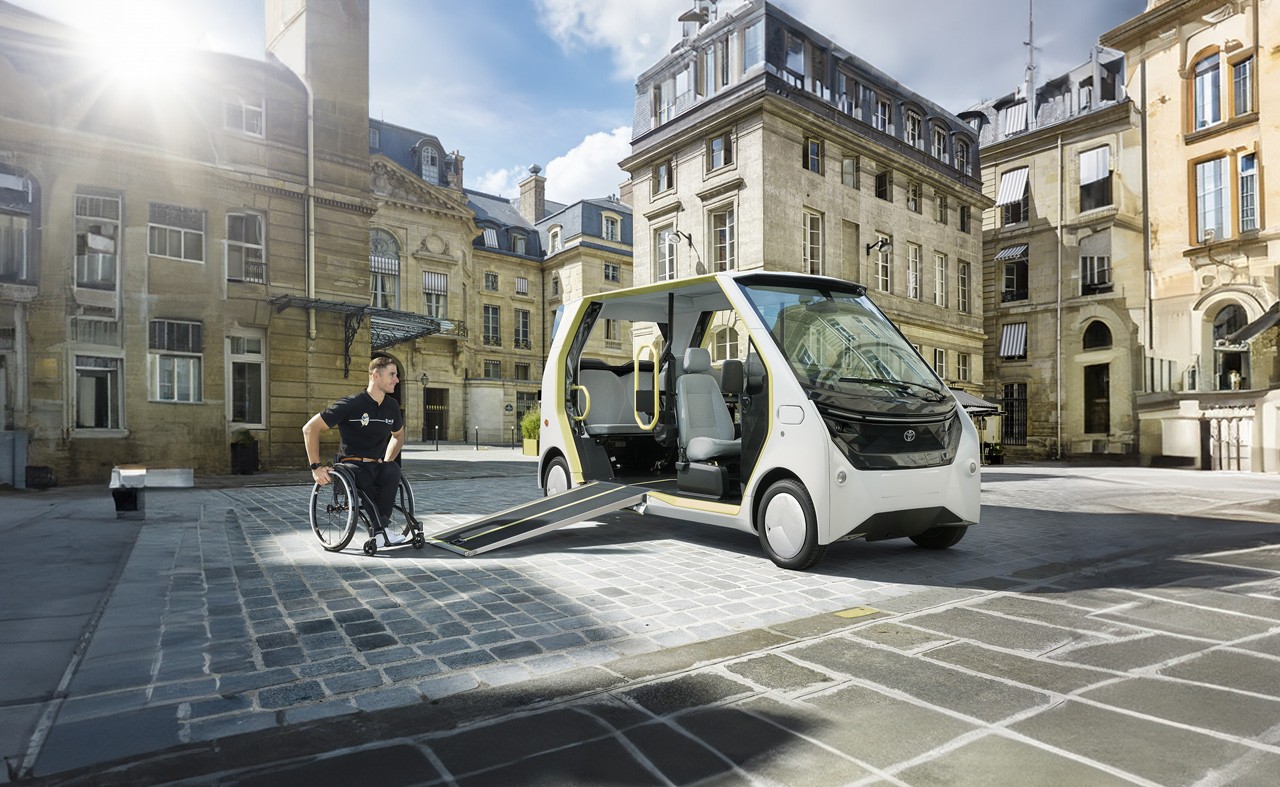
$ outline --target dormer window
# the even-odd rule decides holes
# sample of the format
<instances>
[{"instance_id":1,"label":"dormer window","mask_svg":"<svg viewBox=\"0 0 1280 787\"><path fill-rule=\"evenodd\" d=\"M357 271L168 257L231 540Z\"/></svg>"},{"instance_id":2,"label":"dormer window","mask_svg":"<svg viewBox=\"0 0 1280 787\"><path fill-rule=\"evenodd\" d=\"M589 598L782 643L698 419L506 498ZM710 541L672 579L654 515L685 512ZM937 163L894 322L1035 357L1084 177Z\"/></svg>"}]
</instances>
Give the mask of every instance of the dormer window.
<instances>
[{"instance_id":1,"label":"dormer window","mask_svg":"<svg viewBox=\"0 0 1280 787\"><path fill-rule=\"evenodd\" d=\"M562 232L561 227L557 226L552 228L548 231L549 241L549 253L554 254L562 251Z\"/></svg>"},{"instance_id":2,"label":"dormer window","mask_svg":"<svg viewBox=\"0 0 1280 787\"><path fill-rule=\"evenodd\" d=\"M602 237L606 240L617 242L621 240L621 221L619 217L615 215L607 214L602 217Z\"/></svg>"},{"instance_id":3,"label":"dormer window","mask_svg":"<svg viewBox=\"0 0 1280 787\"><path fill-rule=\"evenodd\" d=\"M439 184L439 152L430 147L423 147L421 150L421 177L428 182L435 184Z\"/></svg>"}]
</instances>

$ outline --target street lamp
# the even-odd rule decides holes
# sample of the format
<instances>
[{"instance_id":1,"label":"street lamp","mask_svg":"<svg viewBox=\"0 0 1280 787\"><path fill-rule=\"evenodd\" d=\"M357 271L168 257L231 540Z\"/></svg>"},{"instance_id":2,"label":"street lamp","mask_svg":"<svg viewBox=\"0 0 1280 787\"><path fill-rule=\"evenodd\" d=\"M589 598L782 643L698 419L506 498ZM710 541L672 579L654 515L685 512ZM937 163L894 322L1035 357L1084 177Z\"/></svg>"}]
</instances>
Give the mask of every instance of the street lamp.
<instances>
[{"instance_id":1,"label":"street lamp","mask_svg":"<svg viewBox=\"0 0 1280 787\"><path fill-rule=\"evenodd\" d=\"M420 376L420 382L423 387L425 387L428 385L429 379L427 372L423 372Z\"/></svg>"},{"instance_id":2,"label":"street lamp","mask_svg":"<svg viewBox=\"0 0 1280 787\"><path fill-rule=\"evenodd\" d=\"M872 250L877 250L889 248L891 244L890 240L886 237L882 237L873 243L866 244L866 255L870 256Z\"/></svg>"}]
</instances>

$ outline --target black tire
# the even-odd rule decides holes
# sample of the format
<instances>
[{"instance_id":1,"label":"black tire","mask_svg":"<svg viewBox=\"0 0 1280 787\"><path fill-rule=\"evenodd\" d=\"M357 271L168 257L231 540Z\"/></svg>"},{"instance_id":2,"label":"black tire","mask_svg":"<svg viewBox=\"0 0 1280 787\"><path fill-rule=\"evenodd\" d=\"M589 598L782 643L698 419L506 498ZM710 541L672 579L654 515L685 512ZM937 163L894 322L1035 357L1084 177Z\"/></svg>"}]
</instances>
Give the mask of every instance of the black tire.
<instances>
[{"instance_id":1,"label":"black tire","mask_svg":"<svg viewBox=\"0 0 1280 787\"><path fill-rule=\"evenodd\" d=\"M376 538L370 538L363 544L363 551L366 556L375 556L378 550Z\"/></svg>"},{"instance_id":2,"label":"black tire","mask_svg":"<svg viewBox=\"0 0 1280 787\"><path fill-rule=\"evenodd\" d=\"M414 549L422 549L425 545L425 536L420 532L415 532L412 538L412 545Z\"/></svg>"},{"instance_id":3,"label":"black tire","mask_svg":"<svg viewBox=\"0 0 1280 787\"><path fill-rule=\"evenodd\" d=\"M310 510L310 522L312 529L326 551L340 552L348 545L354 535L358 520L359 498L351 482L344 473L330 471L330 484L323 486L315 484L311 493Z\"/></svg>"},{"instance_id":4,"label":"black tire","mask_svg":"<svg viewBox=\"0 0 1280 787\"><path fill-rule=\"evenodd\" d=\"M417 532L420 528L417 523L415 515L415 502L413 492L407 480L401 475L396 501L393 510L393 521L395 511L403 517L404 523L403 533L407 535L411 532Z\"/></svg>"},{"instance_id":5,"label":"black tire","mask_svg":"<svg viewBox=\"0 0 1280 787\"><path fill-rule=\"evenodd\" d=\"M967 526L944 527L931 528L919 534L910 537L913 542L920 547L932 549L946 549L958 543L964 536L968 528Z\"/></svg>"},{"instance_id":6,"label":"black tire","mask_svg":"<svg viewBox=\"0 0 1280 787\"><path fill-rule=\"evenodd\" d=\"M756 510L756 526L763 551L779 567L791 570L804 570L818 563L825 554L826 546L818 543L816 517L810 495L801 483L793 479L783 479L772 484L763 495Z\"/></svg>"},{"instance_id":7,"label":"black tire","mask_svg":"<svg viewBox=\"0 0 1280 787\"><path fill-rule=\"evenodd\" d=\"M541 483L544 496L566 491L573 486L572 478L567 461L561 456L556 456L546 465Z\"/></svg>"}]
</instances>

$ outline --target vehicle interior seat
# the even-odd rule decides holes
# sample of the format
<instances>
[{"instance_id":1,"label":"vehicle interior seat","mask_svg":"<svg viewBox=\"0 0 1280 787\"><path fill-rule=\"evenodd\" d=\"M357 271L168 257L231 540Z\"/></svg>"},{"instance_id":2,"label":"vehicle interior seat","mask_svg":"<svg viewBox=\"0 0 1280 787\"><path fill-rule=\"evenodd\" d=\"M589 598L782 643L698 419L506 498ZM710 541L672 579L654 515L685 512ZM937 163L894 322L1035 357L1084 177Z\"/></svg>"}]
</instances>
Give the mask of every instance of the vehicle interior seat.
<instances>
[{"instance_id":1,"label":"vehicle interior seat","mask_svg":"<svg viewBox=\"0 0 1280 787\"><path fill-rule=\"evenodd\" d=\"M738 456L741 452L741 441L736 438L734 422L721 391L721 385L711 373L710 354L706 348L688 348L684 353L683 372L676 381L678 440L685 459L690 462L699 462L717 458ZM735 363L734 370L721 377L737 377L736 387L741 388L741 366ZM733 380L724 380L732 385Z\"/></svg>"}]
</instances>

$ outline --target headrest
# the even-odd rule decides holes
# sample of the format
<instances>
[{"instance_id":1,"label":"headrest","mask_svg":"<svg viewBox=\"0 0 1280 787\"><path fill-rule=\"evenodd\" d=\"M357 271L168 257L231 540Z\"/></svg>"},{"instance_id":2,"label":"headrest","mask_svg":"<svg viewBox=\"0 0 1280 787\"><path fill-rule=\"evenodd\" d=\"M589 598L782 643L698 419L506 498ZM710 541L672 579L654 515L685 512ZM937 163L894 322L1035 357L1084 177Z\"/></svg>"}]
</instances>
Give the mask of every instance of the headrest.
<instances>
[{"instance_id":1,"label":"headrest","mask_svg":"<svg viewBox=\"0 0 1280 787\"><path fill-rule=\"evenodd\" d=\"M708 349L692 347L685 350L683 362L683 373L704 373L710 371L710 354Z\"/></svg>"},{"instance_id":2,"label":"headrest","mask_svg":"<svg viewBox=\"0 0 1280 787\"><path fill-rule=\"evenodd\" d=\"M724 360L721 370L721 390L726 393L736 394L741 393L744 389L743 385L744 369L742 361L734 359Z\"/></svg>"}]
</instances>

